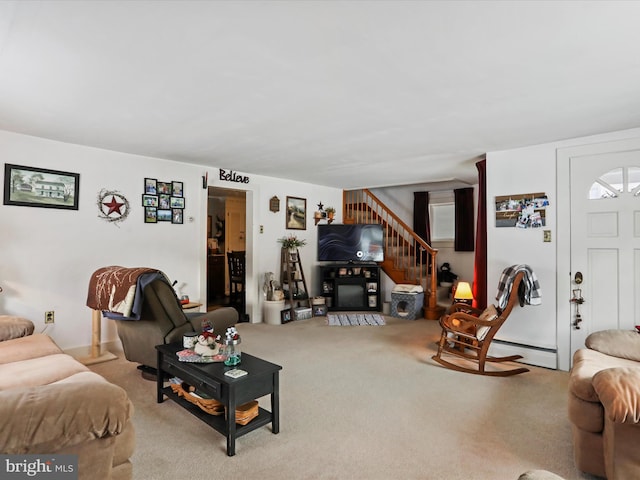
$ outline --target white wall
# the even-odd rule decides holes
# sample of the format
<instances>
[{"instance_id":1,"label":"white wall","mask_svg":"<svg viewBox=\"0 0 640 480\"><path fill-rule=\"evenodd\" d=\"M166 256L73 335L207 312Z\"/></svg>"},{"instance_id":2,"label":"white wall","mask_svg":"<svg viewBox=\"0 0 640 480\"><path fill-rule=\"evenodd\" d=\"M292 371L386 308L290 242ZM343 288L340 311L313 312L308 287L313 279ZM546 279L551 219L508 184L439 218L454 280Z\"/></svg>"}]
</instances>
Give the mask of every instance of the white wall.
<instances>
[{"instance_id":1,"label":"white wall","mask_svg":"<svg viewBox=\"0 0 640 480\"><path fill-rule=\"evenodd\" d=\"M569 202L569 185L565 181L557 185L557 150L563 148L640 137L640 128L622 131L567 140L523 148L487 153L488 302L493 303L500 274L505 267L515 264L529 264L537 275L542 289L542 306L516 307L499 332L497 339L516 344L515 349L523 347L521 354L532 363L554 368L569 369L569 360L566 345L558 345L558 330L565 328L570 319L558 316L559 311L565 312L570 298L556 298L558 258L566 258L570 254L568 242L563 242L562 250L557 249L558 224L569 220L557 218L557 210L559 202ZM539 229L495 228L495 196L533 192L546 192L551 203L546 212L546 227ZM552 242L543 243L543 230L551 230ZM556 349L560 353L556 359Z\"/></svg>"},{"instance_id":2,"label":"white wall","mask_svg":"<svg viewBox=\"0 0 640 480\"><path fill-rule=\"evenodd\" d=\"M207 190L202 188L202 177L207 171L210 185L247 190L247 225L248 281L247 304L253 322L261 321L262 273L269 271L279 272L279 246L277 239L290 232L296 232L309 243L302 253L303 265L311 293L318 293L315 283L316 233L312 213L320 201L338 208L338 222L341 217L342 190L250 174L250 184L229 183L218 179L218 169L92 148L0 131L0 150L6 163L80 173L79 206L78 211L0 205L0 249L2 253L0 265L0 313L24 316L35 322L37 331L44 330L44 311L55 310L56 322L47 331L61 347L67 349L89 345L91 341L91 313L86 305L89 277L98 268L109 265L146 266L160 269L184 286L181 291L195 301L206 298L206 244ZM145 177L183 182L186 206L183 225L167 223L145 224L141 199ZM97 196L102 188L121 192L130 202L131 212L127 220L118 225L99 219ZM287 195L307 198L307 230L285 230L285 204ZM113 323L103 320L103 342L115 341L117 337ZM268 210L269 200L274 194L281 198L281 211L274 214ZM264 225L264 233L260 233L259 225Z\"/></svg>"}]
</instances>

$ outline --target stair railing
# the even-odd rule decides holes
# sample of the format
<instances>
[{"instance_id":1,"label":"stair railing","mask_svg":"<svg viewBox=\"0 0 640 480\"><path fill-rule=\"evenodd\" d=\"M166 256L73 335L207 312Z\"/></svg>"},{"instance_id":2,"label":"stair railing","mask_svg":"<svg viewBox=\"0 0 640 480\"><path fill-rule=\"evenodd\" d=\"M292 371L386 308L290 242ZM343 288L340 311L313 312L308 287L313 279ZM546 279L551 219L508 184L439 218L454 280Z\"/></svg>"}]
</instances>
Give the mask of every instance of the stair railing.
<instances>
[{"instance_id":1,"label":"stair railing","mask_svg":"<svg viewBox=\"0 0 640 480\"><path fill-rule=\"evenodd\" d=\"M430 246L409 227L389 208L371 192L367 189L343 191L343 223L377 223L382 225L385 233L385 260L381 265L383 270L397 283L407 283L421 285L428 291L425 297L425 317L431 319L438 319L442 310L437 305L437 250Z\"/></svg>"}]
</instances>

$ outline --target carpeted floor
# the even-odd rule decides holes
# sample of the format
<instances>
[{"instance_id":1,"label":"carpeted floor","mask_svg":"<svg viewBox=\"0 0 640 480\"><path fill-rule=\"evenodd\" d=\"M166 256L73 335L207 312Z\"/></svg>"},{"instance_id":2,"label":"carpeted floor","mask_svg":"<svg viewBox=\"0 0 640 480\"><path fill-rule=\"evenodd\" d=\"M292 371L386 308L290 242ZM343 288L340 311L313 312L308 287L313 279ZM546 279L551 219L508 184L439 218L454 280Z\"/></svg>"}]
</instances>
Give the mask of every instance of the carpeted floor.
<instances>
[{"instance_id":1,"label":"carpeted floor","mask_svg":"<svg viewBox=\"0 0 640 480\"><path fill-rule=\"evenodd\" d=\"M226 455L224 437L169 400L156 404L155 383L141 379L135 364L119 359L90 367L127 390L135 406L134 421L137 445L133 459L135 479L144 480L185 478L192 480L221 478L227 480L338 479L513 480L529 469L547 469L570 480L589 479L574 469L566 401L568 373L533 367L528 373L508 378L492 378L447 370L431 360L439 333L438 322L385 317L387 325L376 328L331 328L323 316L281 325L239 323L243 350L283 366L280 377L281 432L275 436L267 425L238 439L234 458ZM270 408L268 396L259 399L261 406Z\"/></svg>"}]
</instances>

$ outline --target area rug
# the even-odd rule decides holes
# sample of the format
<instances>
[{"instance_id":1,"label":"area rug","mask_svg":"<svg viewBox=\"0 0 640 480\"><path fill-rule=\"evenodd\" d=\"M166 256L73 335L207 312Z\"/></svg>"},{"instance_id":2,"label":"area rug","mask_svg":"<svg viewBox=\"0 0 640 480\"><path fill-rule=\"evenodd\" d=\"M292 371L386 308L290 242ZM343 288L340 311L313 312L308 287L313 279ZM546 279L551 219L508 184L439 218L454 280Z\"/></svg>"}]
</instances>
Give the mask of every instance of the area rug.
<instances>
[{"instance_id":1,"label":"area rug","mask_svg":"<svg viewBox=\"0 0 640 480\"><path fill-rule=\"evenodd\" d=\"M378 326L386 324L383 316L379 314L373 314L365 313L367 314L358 313L356 314L329 314L327 317L328 326L359 326L363 325L367 326L369 325Z\"/></svg>"}]
</instances>

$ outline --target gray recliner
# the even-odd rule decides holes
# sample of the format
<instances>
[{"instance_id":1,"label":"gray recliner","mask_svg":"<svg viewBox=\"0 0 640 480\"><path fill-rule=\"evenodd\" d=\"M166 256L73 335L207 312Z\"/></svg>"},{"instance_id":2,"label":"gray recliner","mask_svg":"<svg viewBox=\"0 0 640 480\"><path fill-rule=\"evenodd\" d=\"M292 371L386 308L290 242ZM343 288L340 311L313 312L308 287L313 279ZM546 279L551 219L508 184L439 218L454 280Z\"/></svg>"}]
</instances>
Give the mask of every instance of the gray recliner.
<instances>
[{"instance_id":1,"label":"gray recliner","mask_svg":"<svg viewBox=\"0 0 640 480\"><path fill-rule=\"evenodd\" d=\"M155 280L147 285L144 290L144 300L140 320L115 320L118 334L123 346L125 356L127 360L141 364L141 371L155 371L157 360L156 345L177 342L182 342L183 334L187 332L201 332L204 319L208 321L216 333L222 333L229 327L235 325L238 321L238 313L234 308L226 307L206 313L185 314L173 288L163 280Z\"/></svg>"}]
</instances>

